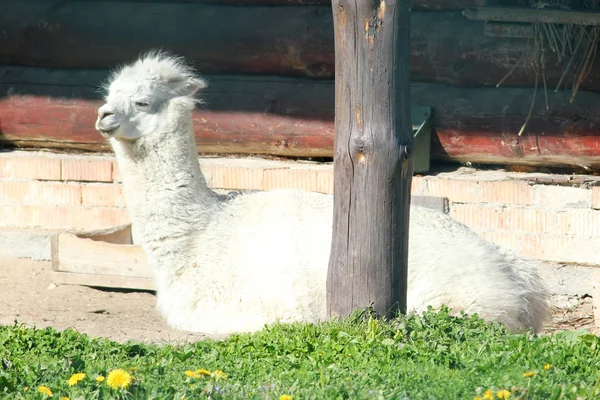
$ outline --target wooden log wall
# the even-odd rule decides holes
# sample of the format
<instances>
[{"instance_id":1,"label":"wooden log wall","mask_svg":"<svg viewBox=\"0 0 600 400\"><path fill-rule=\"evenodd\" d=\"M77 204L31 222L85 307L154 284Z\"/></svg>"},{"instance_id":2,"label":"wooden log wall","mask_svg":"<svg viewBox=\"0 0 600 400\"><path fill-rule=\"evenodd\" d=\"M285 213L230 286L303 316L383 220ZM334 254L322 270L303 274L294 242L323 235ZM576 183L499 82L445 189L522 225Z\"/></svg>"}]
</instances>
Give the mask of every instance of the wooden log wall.
<instances>
[{"instance_id":1,"label":"wooden log wall","mask_svg":"<svg viewBox=\"0 0 600 400\"><path fill-rule=\"evenodd\" d=\"M432 157L438 159L491 163L539 165L582 165L600 169L600 93L581 92L576 103L570 105L567 93L549 93L550 112L541 101L534 110L528 133L520 138L516 134L529 112L531 88L465 88L433 83L414 83L411 88L411 101L414 106L432 106L435 110L435 133L432 145ZM206 104L193 112L194 124L199 153L250 153L292 156L333 157L334 86L332 81L309 80L300 78L256 77L226 75L210 77L209 86L204 92ZM18 145L51 148L70 147L97 151L109 149L106 142L94 129L97 107L101 104L94 84L104 79L108 71L83 71L47 70L35 68L5 67L0 70L0 93L6 94L0 99L0 138Z\"/></svg>"},{"instance_id":2,"label":"wooden log wall","mask_svg":"<svg viewBox=\"0 0 600 400\"><path fill-rule=\"evenodd\" d=\"M256 153L303 157L332 157L333 140L333 88L334 60L332 14L329 0L181 0L175 3L162 0L68 1L57 3L46 0L0 0L0 5L9 12L0 15L0 142L27 147L71 147L97 151L109 149L93 128L100 95L96 89L111 67L131 60L150 48L160 47L185 56L210 82L205 94L208 103L193 114L200 152L231 153ZM515 65L527 49L527 40L484 36L484 22L465 19L459 10L483 5L483 0L413 0L411 44L412 105L435 108L432 158L475 162L541 165L583 165L600 169L600 96L592 92L600 90L600 66L596 63L573 104L569 104L570 92L549 93L550 110L545 109L541 92L524 137L516 135L528 114L535 72L525 63L517 68L499 89L494 85ZM549 89L557 84L562 71L551 62L545 72Z\"/></svg>"},{"instance_id":3,"label":"wooden log wall","mask_svg":"<svg viewBox=\"0 0 600 400\"><path fill-rule=\"evenodd\" d=\"M61 68L108 68L133 59L150 48L164 48L185 56L202 74L258 74L330 79L334 78L334 55L332 14L329 6L282 7L264 6L247 7L201 4L194 2L68 1L59 6L47 0L10 1L10 13L0 14L0 26L3 30L0 36L0 64ZM411 22L411 72L413 81L447 83L458 86L492 86L497 84L513 66L519 64L503 86L531 86L535 78L534 70L529 63L519 63L523 52L529 49L527 40L484 36L484 22L465 19L449 0L414 0L421 8L430 7L444 10L439 12L413 12ZM551 55L545 73L548 87L555 88L563 72ZM581 86L580 90L600 90L600 80L592 78L600 75L600 63L595 63L589 77ZM461 0L457 5L468 6L482 0Z\"/></svg>"}]
</instances>

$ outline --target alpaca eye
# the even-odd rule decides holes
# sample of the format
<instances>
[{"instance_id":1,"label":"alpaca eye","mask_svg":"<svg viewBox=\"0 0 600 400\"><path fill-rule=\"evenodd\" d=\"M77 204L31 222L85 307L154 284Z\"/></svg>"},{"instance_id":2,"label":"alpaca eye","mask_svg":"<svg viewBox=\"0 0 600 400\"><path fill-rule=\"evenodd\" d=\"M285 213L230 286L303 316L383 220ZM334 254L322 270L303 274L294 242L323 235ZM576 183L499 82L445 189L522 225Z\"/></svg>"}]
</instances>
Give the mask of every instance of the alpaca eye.
<instances>
[{"instance_id":1,"label":"alpaca eye","mask_svg":"<svg viewBox=\"0 0 600 400\"><path fill-rule=\"evenodd\" d=\"M139 101L137 102L135 102L135 106L139 107L144 108L149 106L149 102Z\"/></svg>"}]
</instances>

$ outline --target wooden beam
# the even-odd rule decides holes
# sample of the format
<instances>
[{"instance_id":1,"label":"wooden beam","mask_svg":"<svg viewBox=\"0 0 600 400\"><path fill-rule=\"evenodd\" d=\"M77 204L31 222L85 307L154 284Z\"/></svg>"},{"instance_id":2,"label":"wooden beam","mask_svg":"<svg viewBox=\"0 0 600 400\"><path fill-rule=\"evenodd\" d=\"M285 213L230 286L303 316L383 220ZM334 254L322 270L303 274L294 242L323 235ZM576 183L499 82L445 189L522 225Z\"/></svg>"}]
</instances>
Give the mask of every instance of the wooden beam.
<instances>
[{"instance_id":1,"label":"wooden beam","mask_svg":"<svg viewBox=\"0 0 600 400\"><path fill-rule=\"evenodd\" d=\"M534 9L522 7L477 7L463 10L463 15L467 18L472 20L487 21L498 21L511 22L534 23L571 24L589 26L596 26L600 25L600 13L588 11L578 11L547 9Z\"/></svg>"},{"instance_id":2,"label":"wooden beam","mask_svg":"<svg viewBox=\"0 0 600 400\"><path fill-rule=\"evenodd\" d=\"M57 7L50 7L53 3L47 0L30 0L10 3L11 13L0 13L0 64L63 68L110 68L133 59L140 53L154 47L168 49L182 55L202 74L258 74L306 77L317 79L334 79L334 41L331 8L323 6L281 7L251 7L219 6L210 4L161 2L137 3L109 1L66 2ZM526 38L489 37L484 34L484 22L467 20L459 11L452 12L412 12L411 17L411 76L413 81L444 83L460 86L495 86L511 69L516 68L502 86L534 86L535 72L529 63L521 61L523 53L531 51ZM557 65L555 53L547 52L546 81L549 88L555 89L563 73L562 65ZM600 65L597 61L579 90L600 90ZM568 75L564 83L569 87L574 78ZM150 23L160 16L161 24Z\"/></svg>"},{"instance_id":3,"label":"wooden beam","mask_svg":"<svg viewBox=\"0 0 600 400\"><path fill-rule=\"evenodd\" d=\"M414 83L411 87L411 102L413 106L433 107L432 158L487 163L559 166L584 165L594 168L600 167L600 93L581 91L573 104L569 104L570 92L548 93L550 110L545 109L543 91L538 93L532 119L522 137L516 136L528 113L533 92L531 88L460 88L438 84ZM318 81L294 78L234 76L208 76L209 86L202 94L206 103L194 111L193 117L199 153L249 153L301 157L332 157L334 124L334 81ZM100 95L96 90L98 84L106 75L106 71L50 70L31 68L9 68L5 74L0 71L0 142L9 145L37 148L73 148L97 151L108 150L105 140L93 129Z\"/></svg>"},{"instance_id":4,"label":"wooden beam","mask_svg":"<svg viewBox=\"0 0 600 400\"><path fill-rule=\"evenodd\" d=\"M411 9L414 11L430 11L453 10L461 10L467 8L476 7L485 5L485 0L411 0ZM269 5L270 6L301 5L318 5L331 6L331 0L182 0L185 1L198 1L209 4L223 4L243 6ZM163 0L137 0L140 1L165 1Z\"/></svg>"},{"instance_id":5,"label":"wooden beam","mask_svg":"<svg viewBox=\"0 0 600 400\"><path fill-rule=\"evenodd\" d=\"M0 13L0 64L64 68L111 68L119 64L132 61L141 53L154 48L167 49L186 58L202 73L212 72L227 73L237 72L258 73L289 74L320 77L333 66L333 32L330 7L318 6L295 7L292 13L289 7L249 7L223 6L190 2L180 2L74 1L57 3L45 0L15 1L0 0L10 8L10 13Z\"/></svg>"},{"instance_id":6,"label":"wooden beam","mask_svg":"<svg viewBox=\"0 0 600 400\"><path fill-rule=\"evenodd\" d=\"M331 0L127 0L127 2L134 3L181 3L199 3L215 5L230 5L242 7L257 6L303 6L318 5L331 7ZM485 0L412 0L412 10L438 11L445 10L460 10L468 8L484 6L486 4ZM507 0L511 3L519 4L514 0ZM43 0L51 3L53 0ZM6 2L11 0L0 0Z\"/></svg>"},{"instance_id":7,"label":"wooden beam","mask_svg":"<svg viewBox=\"0 0 600 400\"><path fill-rule=\"evenodd\" d=\"M407 291L408 238L410 191L413 168L412 146L413 140L410 106L410 4L409 0L375 2L344 0L336 0L332 2L334 20L336 56L335 100L334 183L333 233L327 280L327 312L330 317L347 317L358 308L370 306L380 316L391 316L406 312Z\"/></svg>"}]
</instances>

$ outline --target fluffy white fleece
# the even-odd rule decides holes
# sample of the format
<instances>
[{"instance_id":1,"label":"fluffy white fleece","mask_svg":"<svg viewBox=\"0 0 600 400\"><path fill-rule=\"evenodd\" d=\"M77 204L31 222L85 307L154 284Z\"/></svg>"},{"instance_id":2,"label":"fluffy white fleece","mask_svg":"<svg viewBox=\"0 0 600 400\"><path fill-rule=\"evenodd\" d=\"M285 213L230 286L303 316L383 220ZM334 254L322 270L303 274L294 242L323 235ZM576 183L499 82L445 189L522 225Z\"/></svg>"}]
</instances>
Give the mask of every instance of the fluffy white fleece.
<instances>
[{"instance_id":1,"label":"fluffy white fleece","mask_svg":"<svg viewBox=\"0 0 600 400\"><path fill-rule=\"evenodd\" d=\"M117 157L124 184L128 208L156 277L158 308L171 327L209 333L226 333L257 330L272 322L317 321L324 319L326 311L325 294L332 230L332 196L295 190L276 190L241 195L229 200L222 200L208 188L199 167L192 128L191 111L195 105L195 93L206 85L181 59L158 53L151 53L115 72L107 86L106 104L100 108L96 128L108 138ZM517 258L477 236L472 230L442 213L413 206L410 213L408 303L409 311L422 312L429 304L435 308L445 304L457 311L476 313L488 320L499 321L515 332L529 328L539 332L549 312L549 292L539 275L535 263Z\"/></svg>"}]
</instances>

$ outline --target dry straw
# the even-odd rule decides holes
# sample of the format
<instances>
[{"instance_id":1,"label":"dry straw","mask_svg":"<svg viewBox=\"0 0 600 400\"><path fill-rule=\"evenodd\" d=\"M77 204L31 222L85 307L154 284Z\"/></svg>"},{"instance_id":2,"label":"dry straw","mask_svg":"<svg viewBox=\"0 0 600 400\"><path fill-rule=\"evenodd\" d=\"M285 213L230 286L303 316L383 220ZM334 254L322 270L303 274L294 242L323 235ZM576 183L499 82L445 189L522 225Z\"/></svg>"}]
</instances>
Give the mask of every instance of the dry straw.
<instances>
[{"instance_id":1,"label":"dry straw","mask_svg":"<svg viewBox=\"0 0 600 400\"><path fill-rule=\"evenodd\" d=\"M571 89L570 104L574 101L581 84L588 76L595 60L600 34L600 27L571 24L553 23L532 23L533 31L533 37L528 39L528 44L522 56L510 71L498 82L497 87L501 86L504 82L514 71L525 63L530 65L535 74L534 90L530 107L527 117L518 134L519 137L524 133L531 118L536 101L540 78L544 91L546 109L549 110L545 69L548 62L552 60L562 68L562 74L554 91L558 92L562 87L566 89L570 81ZM529 6L536 9L549 9L570 10L573 6L570 0L563 0L537 1L529 0ZM582 0L580 11L598 11L600 0ZM550 57L550 53L554 53L554 57Z\"/></svg>"}]
</instances>

